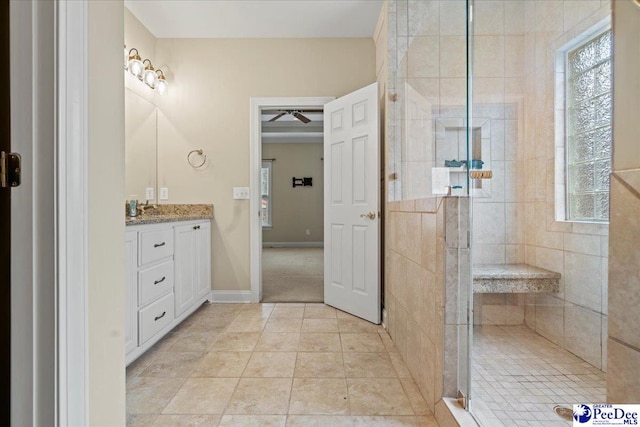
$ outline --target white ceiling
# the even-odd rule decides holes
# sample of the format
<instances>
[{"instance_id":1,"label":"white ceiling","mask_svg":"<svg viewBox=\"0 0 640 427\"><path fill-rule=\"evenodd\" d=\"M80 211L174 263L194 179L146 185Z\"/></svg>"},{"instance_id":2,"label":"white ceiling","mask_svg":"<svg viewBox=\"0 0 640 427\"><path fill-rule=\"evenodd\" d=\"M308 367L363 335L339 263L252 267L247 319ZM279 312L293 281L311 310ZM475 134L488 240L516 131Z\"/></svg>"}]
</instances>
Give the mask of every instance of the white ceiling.
<instances>
[{"instance_id":1,"label":"white ceiling","mask_svg":"<svg viewBox=\"0 0 640 427\"><path fill-rule=\"evenodd\" d=\"M233 1L219 0L125 0L125 5L149 30L156 38L293 38L338 37L372 37L382 5L382 0L237 0Z\"/></svg>"}]
</instances>

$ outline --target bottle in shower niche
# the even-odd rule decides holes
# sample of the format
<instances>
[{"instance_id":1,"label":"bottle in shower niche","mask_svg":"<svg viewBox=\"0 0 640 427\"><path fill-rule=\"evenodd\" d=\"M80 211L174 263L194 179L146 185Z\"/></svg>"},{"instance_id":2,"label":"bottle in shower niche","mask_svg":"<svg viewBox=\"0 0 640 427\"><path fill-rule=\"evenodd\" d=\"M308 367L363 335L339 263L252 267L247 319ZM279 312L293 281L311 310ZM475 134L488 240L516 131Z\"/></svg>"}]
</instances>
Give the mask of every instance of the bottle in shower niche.
<instances>
[{"instance_id":1,"label":"bottle in shower niche","mask_svg":"<svg viewBox=\"0 0 640 427\"><path fill-rule=\"evenodd\" d=\"M137 210L138 204L137 195L132 195L129 201L127 202L128 210L129 217L133 218L137 216Z\"/></svg>"}]
</instances>

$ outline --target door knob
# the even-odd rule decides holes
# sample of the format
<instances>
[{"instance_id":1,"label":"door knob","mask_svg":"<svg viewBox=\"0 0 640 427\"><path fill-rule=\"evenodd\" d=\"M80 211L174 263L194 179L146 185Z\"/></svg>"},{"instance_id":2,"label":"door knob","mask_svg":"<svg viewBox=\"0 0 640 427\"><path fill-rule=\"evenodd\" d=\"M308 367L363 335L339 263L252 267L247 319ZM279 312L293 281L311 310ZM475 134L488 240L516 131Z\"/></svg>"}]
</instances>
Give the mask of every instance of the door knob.
<instances>
[{"instance_id":1,"label":"door knob","mask_svg":"<svg viewBox=\"0 0 640 427\"><path fill-rule=\"evenodd\" d=\"M362 214L359 216L362 218L367 218L373 220L376 218L376 213L373 211L368 212L370 213Z\"/></svg>"}]
</instances>

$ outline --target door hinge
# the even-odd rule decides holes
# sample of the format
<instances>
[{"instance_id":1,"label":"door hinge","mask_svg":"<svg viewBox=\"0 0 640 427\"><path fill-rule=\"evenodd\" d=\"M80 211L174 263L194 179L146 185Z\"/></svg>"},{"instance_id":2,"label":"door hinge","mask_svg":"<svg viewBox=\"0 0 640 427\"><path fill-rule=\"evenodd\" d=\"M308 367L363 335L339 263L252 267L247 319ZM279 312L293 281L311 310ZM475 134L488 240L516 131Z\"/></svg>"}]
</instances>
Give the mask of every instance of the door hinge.
<instances>
[{"instance_id":1,"label":"door hinge","mask_svg":"<svg viewBox=\"0 0 640 427\"><path fill-rule=\"evenodd\" d=\"M11 187L16 187L20 185L21 181L21 156L17 153L7 153L1 150L0 155L0 188Z\"/></svg>"}]
</instances>

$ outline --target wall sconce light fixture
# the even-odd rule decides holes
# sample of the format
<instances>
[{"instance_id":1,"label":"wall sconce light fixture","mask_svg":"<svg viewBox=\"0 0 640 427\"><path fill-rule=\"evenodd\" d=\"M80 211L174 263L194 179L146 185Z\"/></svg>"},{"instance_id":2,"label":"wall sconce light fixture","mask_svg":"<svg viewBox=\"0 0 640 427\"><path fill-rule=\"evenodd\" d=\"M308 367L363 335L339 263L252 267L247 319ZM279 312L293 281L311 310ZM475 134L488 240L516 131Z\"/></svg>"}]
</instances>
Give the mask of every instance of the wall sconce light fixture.
<instances>
[{"instance_id":1,"label":"wall sconce light fixture","mask_svg":"<svg viewBox=\"0 0 640 427\"><path fill-rule=\"evenodd\" d=\"M158 91L159 94L161 95L165 94L167 90L168 84L164 75L163 71L161 69L157 69L159 70L156 70L157 76L157 81L155 87Z\"/></svg>"},{"instance_id":2,"label":"wall sconce light fixture","mask_svg":"<svg viewBox=\"0 0 640 427\"><path fill-rule=\"evenodd\" d=\"M157 76L154 68L150 60L146 58L143 62L144 65L145 63L145 69L143 79L144 83L148 85L150 88L154 89L157 80Z\"/></svg>"},{"instance_id":3,"label":"wall sconce light fixture","mask_svg":"<svg viewBox=\"0 0 640 427\"><path fill-rule=\"evenodd\" d=\"M127 70L133 75L152 89L156 89L161 96L167 92L168 86L164 73L161 69L155 70L150 60L146 59L142 61L138 51L135 47L128 51L128 53L125 45L125 70Z\"/></svg>"},{"instance_id":4,"label":"wall sconce light fixture","mask_svg":"<svg viewBox=\"0 0 640 427\"><path fill-rule=\"evenodd\" d=\"M133 48L129 51L128 60L128 65L127 70L133 75L138 78L141 78L143 73L144 67L140 56L137 49Z\"/></svg>"}]
</instances>

